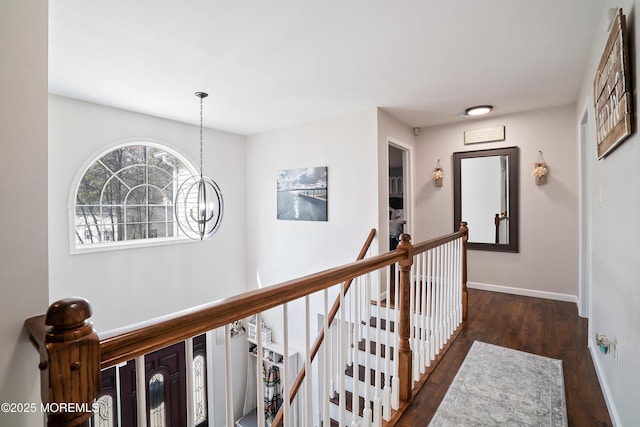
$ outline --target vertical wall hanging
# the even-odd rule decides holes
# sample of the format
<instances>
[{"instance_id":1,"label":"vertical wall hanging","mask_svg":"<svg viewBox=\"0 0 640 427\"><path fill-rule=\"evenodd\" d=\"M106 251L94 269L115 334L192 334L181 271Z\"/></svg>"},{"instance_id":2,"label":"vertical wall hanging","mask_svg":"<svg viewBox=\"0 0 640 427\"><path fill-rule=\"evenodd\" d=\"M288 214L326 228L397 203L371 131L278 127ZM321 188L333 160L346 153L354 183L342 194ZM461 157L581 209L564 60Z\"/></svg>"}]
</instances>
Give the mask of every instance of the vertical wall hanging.
<instances>
[{"instance_id":1,"label":"vertical wall hanging","mask_svg":"<svg viewBox=\"0 0 640 427\"><path fill-rule=\"evenodd\" d=\"M535 180L536 185L541 185L546 183L546 177L548 173L548 168L544 160L543 156L542 151L538 151L538 156L537 160L534 164L534 168L532 172L532 176L536 179Z\"/></svg>"},{"instance_id":2,"label":"vertical wall hanging","mask_svg":"<svg viewBox=\"0 0 640 427\"><path fill-rule=\"evenodd\" d=\"M632 105L632 93L630 85L630 76L631 72L629 58L626 34L626 19L620 8L613 21L605 48L596 72L594 83L594 100L597 150L598 158L602 159L607 155L632 133L633 110Z\"/></svg>"},{"instance_id":3,"label":"vertical wall hanging","mask_svg":"<svg viewBox=\"0 0 640 427\"><path fill-rule=\"evenodd\" d=\"M437 187L442 187L443 185L443 170L440 165L440 159L438 159L436 166L432 173L432 179L434 180L436 188Z\"/></svg>"}]
</instances>

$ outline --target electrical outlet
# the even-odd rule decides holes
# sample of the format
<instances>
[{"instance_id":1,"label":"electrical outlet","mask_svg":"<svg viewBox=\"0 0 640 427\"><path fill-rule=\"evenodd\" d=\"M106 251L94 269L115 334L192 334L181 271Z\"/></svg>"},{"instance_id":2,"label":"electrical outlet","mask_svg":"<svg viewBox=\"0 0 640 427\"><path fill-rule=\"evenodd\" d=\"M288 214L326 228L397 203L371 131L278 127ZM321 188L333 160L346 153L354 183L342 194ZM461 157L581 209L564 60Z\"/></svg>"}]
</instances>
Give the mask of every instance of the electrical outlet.
<instances>
[{"instance_id":1,"label":"electrical outlet","mask_svg":"<svg viewBox=\"0 0 640 427\"><path fill-rule=\"evenodd\" d=\"M617 360L617 340L610 340L606 335L602 334L596 333L596 343L598 347L600 352L605 355L610 354L613 358Z\"/></svg>"}]
</instances>

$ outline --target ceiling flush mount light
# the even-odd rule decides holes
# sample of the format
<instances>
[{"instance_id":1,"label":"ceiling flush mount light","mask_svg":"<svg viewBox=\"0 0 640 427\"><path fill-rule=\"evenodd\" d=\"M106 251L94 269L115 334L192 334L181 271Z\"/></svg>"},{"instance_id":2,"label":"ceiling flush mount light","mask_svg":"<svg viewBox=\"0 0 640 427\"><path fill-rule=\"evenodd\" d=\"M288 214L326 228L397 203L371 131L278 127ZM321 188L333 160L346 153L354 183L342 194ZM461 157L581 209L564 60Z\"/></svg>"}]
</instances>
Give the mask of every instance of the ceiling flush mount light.
<instances>
[{"instance_id":1,"label":"ceiling flush mount light","mask_svg":"<svg viewBox=\"0 0 640 427\"><path fill-rule=\"evenodd\" d=\"M493 107L494 106L488 105L479 105L481 106L476 106L468 108L465 111L465 116L477 116L487 114L492 111Z\"/></svg>"},{"instance_id":2,"label":"ceiling flush mount light","mask_svg":"<svg viewBox=\"0 0 640 427\"><path fill-rule=\"evenodd\" d=\"M200 98L200 176L189 176L185 179L177 178L180 183L176 196L175 213L177 223L181 231L188 237L195 240L208 240L216 233L221 224L224 208L222 194L218 186L210 177L204 176L203 171L203 99L209 95L203 92L196 92L195 95Z\"/></svg>"}]
</instances>

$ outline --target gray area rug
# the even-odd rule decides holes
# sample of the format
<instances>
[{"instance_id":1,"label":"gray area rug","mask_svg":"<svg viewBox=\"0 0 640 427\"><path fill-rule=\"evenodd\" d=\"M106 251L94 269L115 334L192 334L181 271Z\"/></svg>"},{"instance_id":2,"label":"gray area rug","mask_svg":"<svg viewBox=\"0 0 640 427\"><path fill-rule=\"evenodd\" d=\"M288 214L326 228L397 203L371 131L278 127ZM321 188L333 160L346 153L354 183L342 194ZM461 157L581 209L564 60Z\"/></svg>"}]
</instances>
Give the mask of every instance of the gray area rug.
<instances>
[{"instance_id":1,"label":"gray area rug","mask_svg":"<svg viewBox=\"0 0 640 427\"><path fill-rule=\"evenodd\" d=\"M443 426L567 426L567 421L562 361L485 343L475 341L466 357L429 425L432 427Z\"/></svg>"}]
</instances>

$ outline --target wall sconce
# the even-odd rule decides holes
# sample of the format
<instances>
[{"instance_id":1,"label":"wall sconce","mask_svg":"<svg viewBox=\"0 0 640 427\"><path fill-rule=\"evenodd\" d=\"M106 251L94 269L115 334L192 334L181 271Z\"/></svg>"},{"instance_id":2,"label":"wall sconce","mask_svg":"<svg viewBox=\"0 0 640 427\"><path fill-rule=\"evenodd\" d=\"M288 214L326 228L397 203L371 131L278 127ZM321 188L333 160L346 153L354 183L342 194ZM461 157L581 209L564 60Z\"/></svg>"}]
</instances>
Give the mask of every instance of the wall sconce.
<instances>
[{"instance_id":1,"label":"wall sconce","mask_svg":"<svg viewBox=\"0 0 640 427\"><path fill-rule=\"evenodd\" d=\"M546 177L548 173L548 168L543 158L542 151L538 151L538 159L534 164L534 168L532 172L532 176L536 179L535 180L536 185L541 185L546 183Z\"/></svg>"},{"instance_id":2,"label":"wall sconce","mask_svg":"<svg viewBox=\"0 0 640 427\"><path fill-rule=\"evenodd\" d=\"M432 173L432 179L434 180L436 188L437 187L442 187L443 185L443 170L440 165L440 159L438 159L436 166Z\"/></svg>"}]
</instances>

